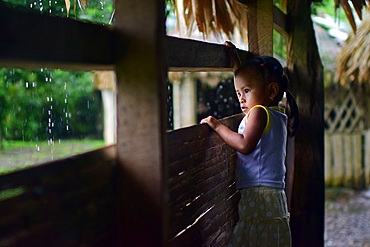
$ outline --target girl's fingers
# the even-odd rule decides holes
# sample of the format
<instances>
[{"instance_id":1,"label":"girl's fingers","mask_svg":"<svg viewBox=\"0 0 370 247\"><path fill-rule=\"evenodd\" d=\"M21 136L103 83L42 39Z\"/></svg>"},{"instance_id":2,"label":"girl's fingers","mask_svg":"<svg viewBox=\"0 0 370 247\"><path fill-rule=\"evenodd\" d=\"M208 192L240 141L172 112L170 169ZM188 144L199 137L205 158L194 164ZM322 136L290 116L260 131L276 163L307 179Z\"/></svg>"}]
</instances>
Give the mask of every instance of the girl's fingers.
<instances>
[{"instance_id":1,"label":"girl's fingers","mask_svg":"<svg viewBox=\"0 0 370 247\"><path fill-rule=\"evenodd\" d=\"M225 41L224 44L226 47L226 49L233 64L233 70L234 72L241 67L241 62L238 54L237 49L235 45L229 41Z\"/></svg>"}]
</instances>

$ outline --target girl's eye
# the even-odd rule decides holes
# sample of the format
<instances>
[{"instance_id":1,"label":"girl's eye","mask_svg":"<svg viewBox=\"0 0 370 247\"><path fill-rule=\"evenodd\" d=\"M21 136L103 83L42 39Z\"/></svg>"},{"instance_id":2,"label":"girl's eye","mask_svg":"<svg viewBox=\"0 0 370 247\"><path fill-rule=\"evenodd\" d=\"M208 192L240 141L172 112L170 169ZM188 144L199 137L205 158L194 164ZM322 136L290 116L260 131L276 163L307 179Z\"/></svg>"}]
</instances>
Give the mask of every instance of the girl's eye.
<instances>
[{"instance_id":1,"label":"girl's eye","mask_svg":"<svg viewBox=\"0 0 370 247\"><path fill-rule=\"evenodd\" d=\"M249 93L251 91L249 89L245 89L245 93Z\"/></svg>"},{"instance_id":2,"label":"girl's eye","mask_svg":"<svg viewBox=\"0 0 370 247\"><path fill-rule=\"evenodd\" d=\"M238 92L236 93L238 97L242 95L240 94L242 93Z\"/></svg>"}]
</instances>

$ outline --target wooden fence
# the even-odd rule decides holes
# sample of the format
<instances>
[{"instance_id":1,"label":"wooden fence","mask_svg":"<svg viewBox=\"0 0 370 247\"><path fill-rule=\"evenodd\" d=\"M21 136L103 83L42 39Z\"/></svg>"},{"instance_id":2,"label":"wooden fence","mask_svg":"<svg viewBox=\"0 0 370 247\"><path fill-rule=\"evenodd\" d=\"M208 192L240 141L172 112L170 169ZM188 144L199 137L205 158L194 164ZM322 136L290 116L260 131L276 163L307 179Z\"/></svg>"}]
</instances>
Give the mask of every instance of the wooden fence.
<instances>
[{"instance_id":1,"label":"wooden fence","mask_svg":"<svg viewBox=\"0 0 370 247\"><path fill-rule=\"evenodd\" d=\"M331 186L340 186L358 189L362 189L367 188L370 184L370 130L366 125L368 117L366 113L365 90L347 89L341 88L336 90L334 96L332 91L326 93L327 102L325 108L325 119L326 123L325 138L325 184Z\"/></svg>"},{"instance_id":2,"label":"wooden fence","mask_svg":"<svg viewBox=\"0 0 370 247\"><path fill-rule=\"evenodd\" d=\"M62 160L33 167L14 173L2 176L0 182L0 246L117 246L117 200L115 186L118 178L115 174L118 168L115 160L116 144L108 147ZM190 127L168 132L169 146L169 228L169 246L226 246L238 216L237 207L239 196L235 188L235 170L236 152L223 142L221 138L206 125L197 125ZM243 115L239 114L220 121L235 131Z\"/></svg>"},{"instance_id":3,"label":"wooden fence","mask_svg":"<svg viewBox=\"0 0 370 247\"><path fill-rule=\"evenodd\" d=\"M325 133L325 179L326 185L335 186L341 186L358 189L362 189L367 188L370 184L370 131L362 133Z\"/></svg>"}]
</instances>

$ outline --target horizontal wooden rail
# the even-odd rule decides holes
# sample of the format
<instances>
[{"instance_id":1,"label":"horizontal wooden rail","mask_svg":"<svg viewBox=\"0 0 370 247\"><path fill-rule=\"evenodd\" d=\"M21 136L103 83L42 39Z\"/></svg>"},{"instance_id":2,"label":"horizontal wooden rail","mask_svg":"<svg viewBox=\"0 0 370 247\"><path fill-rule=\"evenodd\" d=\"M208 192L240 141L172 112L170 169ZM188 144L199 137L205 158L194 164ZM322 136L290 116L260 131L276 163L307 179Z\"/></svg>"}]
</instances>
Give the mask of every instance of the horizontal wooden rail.
<instances>
[{"instance_id":1,"label":"horizontal wooden rail","mask_svg":"<svg viewBox=\"0 0 370 247\"><path fill-rule=\"evenodd\" d=\"M289 30L287 19L287 15L277 7L275 6L273 6L273 15L274 29L277 31L282 35L286 37L288 36Z\"/></svg>"},{"instance_id":2,"label":"horizontal wooden rail","mask_svg":"<svg viewBox=\"0 0 370 247\"><path fill-rule=\"evenodd\" d=\"M236 152L232 149L213 131L206 125L197 125L168 132L168 155L170 225L170 247L183 246L226 246L237 217L237 207L238 195L235 188L235 172ZM220 120L224 124L235 131L243 115L239 114Z\"/></svg>"},{"instance_id":3,"label":"horizontal wooden rail","mask_svg":"<svg viewBox=\"0 0 370 247\"><path fill-rule=\"evenodd\" d=\"M168 65L170 71L232 71L232 64L228 56L224 45L218 44L209 43L188 39L184 39L172 37L168 37L167 42L167 47L169 56L167 61ZM242 60L250 58L254 56L252 53L246 51L238 50L238 52Z\"/></svg>"},{"instance_id":4,"label":"horizontal wooden rail","mask_svg":"<svg viewBox=\"0 0 370 247\"><path fill-rule=\"evenodd\" d=\"M62 176L61 174L70 172L68 170L91 169L96 163L96 166L114 166L115 162L116 150L116 145L112 145L106 147L81 154L76 155L63 159L38 165L23 169L22 170L4 175L1 176L0 183L0 191L4 190L17 188L20 186L26 185L35 184L39 183L41 178L44 177Z\"/></svg>"},{"instance_id":5,"label":"horizontal wooden rail","mask_svg":"<svg viewBox=\"0 0 370 247\"><path fill-rule=\"evenodd\" d=\"M116 202L115 187L116 164L115 159L116 145L108 147L56 161L32 167L13 173L1 176L0 183L0 246L116 246Z\"/></svg>"},{"instance_id":6,"label":"horizontal wooden rail","mask_svg":"<svg viewBox=\"0 0 370 247\"><path fill-rule=\"evenodd\" d=\"M45 67L61 69L86 71L95 70L115 70L115 46L124 45L124 41L117 41L114 28L112 27L65 18L50 16L12 8L0 3L0 66L30 69ZM220 44L214 44L195 40L167 37L167 65L170 71L232 71L232 64L225 50L225 46ZM250 52L239 50L239 54L243 60L254 56Z\"/></svg>"},{"instance_id":7,"label":"horizontal wooden rail","mask_svg":"<svg viewBox=\"0 0 370 247\"><path fill-rule=\"evenodd\" d=\"M23 10L8 7L0 2L0 67L36 68L45 67L78 70L114 69L114 51L114 32L111 31L112 27L65 18L50 16Z\"/></svg>"}]
</instances>

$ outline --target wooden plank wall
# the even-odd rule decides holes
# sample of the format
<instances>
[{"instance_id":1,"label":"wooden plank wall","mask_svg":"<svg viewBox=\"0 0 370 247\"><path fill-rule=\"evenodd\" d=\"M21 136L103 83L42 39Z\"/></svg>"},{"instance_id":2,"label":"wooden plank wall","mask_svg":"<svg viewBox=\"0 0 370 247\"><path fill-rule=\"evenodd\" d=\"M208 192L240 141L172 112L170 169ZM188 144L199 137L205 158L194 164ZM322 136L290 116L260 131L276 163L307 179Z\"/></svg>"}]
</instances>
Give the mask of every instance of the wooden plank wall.
<instances>
[{"instance_id":1,"label":"wooden plank wall","mask_svg":"<svg viewBox=\"0 0 370 247\"><path fill-rule=\"evenodd\" d=\"M101 149L54 162L30 168L17 172L2 176L0 180L0 246L112 246L116 239L116 228L115 215L116 209L113 182L115 172L114 167L115 145Z\"/></svg>"},{"instance_id":2,"label":"wooden plank wall","mask_svg":"<svg viewBox=\"0 0 370 247\"><path fill-rule=\"evenodd\" d=\"M221 138L206 125L198 125L177 130L168 133L169 147L169 175L170 237L170 246L226 246L234 225L238 216L237 211L238 195L235 190L235 172L236 152L223 142ZM223 123L235 131L243 115L236 115L222 120Z\"/></svg>"},{"instance_id":3,"label":"wooden plank wall","mask_svg":"<svg viewBox=\"0 0 370 247\"><path fill-rule=\"evenodd\" d=\"M356 189L366 189L370 184L369 175L370 160L368 160L366 152L369 148L370 144L367 139L369 135L370 131L364 133L325 133L325 183L327 186L344 187Z\"/></svg>"}]
</instances>

